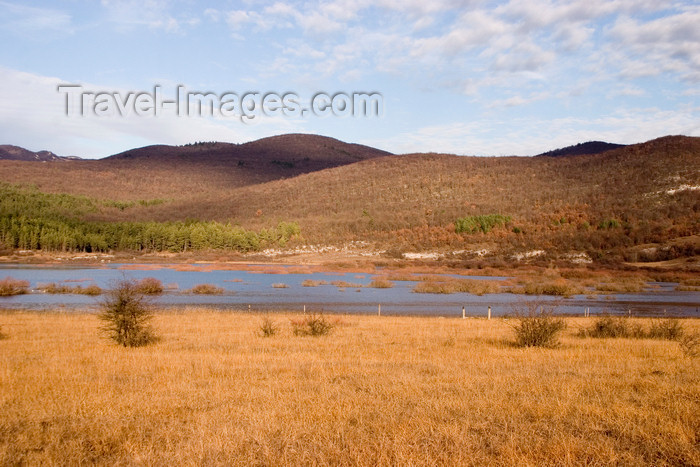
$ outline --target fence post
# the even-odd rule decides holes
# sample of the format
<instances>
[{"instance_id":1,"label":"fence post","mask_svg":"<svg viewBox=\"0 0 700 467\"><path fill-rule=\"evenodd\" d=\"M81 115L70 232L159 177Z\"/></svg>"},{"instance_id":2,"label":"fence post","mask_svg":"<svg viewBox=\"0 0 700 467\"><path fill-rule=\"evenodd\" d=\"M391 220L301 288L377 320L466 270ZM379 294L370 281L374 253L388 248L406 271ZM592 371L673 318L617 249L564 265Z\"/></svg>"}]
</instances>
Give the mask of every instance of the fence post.
<instances>
[{"instance_id":1,"label":"fence post","mask_svg":"<svg viewBox=\"0 0 700 467\"><path fill-rule=\"evenodd\" d=\"M462 310L462 319L465 319L466 317L465 311L465 307L463 305Z\"/></svg>"},{"instance_id":2,"label":"fence post","mask_svg":"<svg viewBox=\"0 0 700 467\"><path fill-rule=\"evenodd\" d=\"M491 306L489 306L488 309L488 314L487 319L490 320L491 318Z\"/></svg>"},{"instance_id":3,"label":"fence post","mask_svg":"<svg viewBox=\"0 0 700 467\"><path fill-rule=\"evenodd\" d=\"M381 316L381 304L378 304L378 316Z\"/></svg>"}]
</instances>

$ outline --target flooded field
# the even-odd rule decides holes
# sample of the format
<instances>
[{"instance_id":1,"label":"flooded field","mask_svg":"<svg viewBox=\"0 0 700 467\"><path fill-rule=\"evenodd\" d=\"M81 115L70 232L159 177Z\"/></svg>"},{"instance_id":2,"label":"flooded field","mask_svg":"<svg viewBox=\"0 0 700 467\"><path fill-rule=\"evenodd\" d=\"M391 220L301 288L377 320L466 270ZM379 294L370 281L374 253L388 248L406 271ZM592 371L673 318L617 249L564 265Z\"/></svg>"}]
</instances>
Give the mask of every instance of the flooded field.
<instances>
[{"instance_id":1,"label":"flooded field","mask_svg":"<svg viewBox=\"0 0 700 467\"><path fill-rule=\"evenodd\" d=\"M577 295L564 299L560 297L498 293L479 295L467 293L438 294L413 292L420 276L412 280L393 280L391 288L374 288L371 283L381 275L376 274L326 271L322 272L296 267L242 265L238 270L223 270L204 265L145 265L112 264L99 267L69 267L22 265L4 265L0 267L0 278L9 276L30 282L30 293L8 297L0 297L0 307L16 309L99 309L100 297L71 294L48 294L40 289L50 283L87 286L94 285L107 289L117 280L153 277L161 281L165 288L164 293L153 300L157 305L165 307L207 307L236 310L300 310L351 313L377 313L381 304L381 314L406 315L461 316L463 306L468 316L485 316L490 306L493 317L513 313L514 307L525 301L556 302L560 314L583 314L587 309L592 313L631 314L637 316L654 316L663 315L700 317L700 292L675 291L676 283L650 283L644 291L637 293L622 293ZM197 284L212 284L225 290L221 295L197 295L186 292ZM468 276L470 280L505 281L506 277L484 276ZM431 275L437 278L453 278L457 276Z\"/></svg>"}]
</instances>

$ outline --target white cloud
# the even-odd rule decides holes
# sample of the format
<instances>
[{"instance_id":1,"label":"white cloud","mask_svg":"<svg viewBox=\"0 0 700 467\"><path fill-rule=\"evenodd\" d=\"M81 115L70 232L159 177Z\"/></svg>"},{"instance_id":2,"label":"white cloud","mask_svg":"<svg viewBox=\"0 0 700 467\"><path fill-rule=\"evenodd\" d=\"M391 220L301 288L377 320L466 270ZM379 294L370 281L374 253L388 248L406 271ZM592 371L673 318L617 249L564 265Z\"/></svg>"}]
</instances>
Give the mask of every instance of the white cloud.
<instances>
[{"instance_id":1,"label":"white cloud","mask_svg":"<svg viewBox=\"0 0 700 467\"><path fill-rule=\"evenodd\" d=\"M256 119L252 124L241 123L238 119L210 119L195 117L185 118L166 112L154 118L131 115L124 117L85 117L65 115L65 95L57 92L57 85L66 83L59 78L42 76L0 67L0 100L4 103L0 108L0 142L25 147L32 150L48 149L60 155L77 155L83 157L102 157L135 147L152 144L183 144L195 141L211 141L244 142L271 134L293 132L302 130L304 122L279 118ZM96 84L82 83L85 89L108 89L107 87ZM112 89L121 92L126 90Z\"/></svg>"},{"instance_id":2,"label":"white cloud","mask_svg":"<svg viewBox=\"0 0 700 467\"><path fill-rule=\"evenodd\" d=\"M63 11L47 8L32 7L13 3L0 1L0 25L3 29L11 31L19 35L27 37L41 38L41 35L50 34L72 34L74 29L71 16Z\"/></svg>"},{"instance_id":3,"label":"white cloud","mask_svg":"<svg viewBox=\"0 0 700 467\"><path fill-rule=\"evenodd\" d=\"M484 119L469 123L453 123L423 127L413 131L386 138L380 138L365 142L400 153L419 152L440 152L464 155L533 155L586 141L597 140L623 144L632 144L671 134L682 134L690 136L700 136L700 128L697 124L700 118L700 108L667 111L654 108L626 109L611 115L587 119L570 117L553 119L530 118L511 121Z\"/></svg>"},{"instance_id":4,"label":"white cloud","mask_svg":"<svg viewBox=\"0 0 700 467\"><path fill-rule=\"evenodd\" d=\"M700 7L695 6L660 18L645 22L625 16L618 19L608 32L611 39L609 59L620 67L622 76L632 78L644 76L654 76L664 73L678 74L683 79L692 83L700 83L700 12Z\"/></svg>"},{"instance_id":5,"label":"white cloud","mask_svg":"<svg viewBox=\"0 0 700 467\"><path fill-rule=\"evenodd\" d=\"M106 11L108 20L114 24L122 31L130 31L135 28L144 26L156 30L163 30L170 33L182 32L184 27L190 27L197 26L200 22L199 18L183 14L173 15L171 11L176 10L170 0L101 0L101 5ZM204 14L210 13L215 10L207 9Z\"/></svg>"}]
</instances>

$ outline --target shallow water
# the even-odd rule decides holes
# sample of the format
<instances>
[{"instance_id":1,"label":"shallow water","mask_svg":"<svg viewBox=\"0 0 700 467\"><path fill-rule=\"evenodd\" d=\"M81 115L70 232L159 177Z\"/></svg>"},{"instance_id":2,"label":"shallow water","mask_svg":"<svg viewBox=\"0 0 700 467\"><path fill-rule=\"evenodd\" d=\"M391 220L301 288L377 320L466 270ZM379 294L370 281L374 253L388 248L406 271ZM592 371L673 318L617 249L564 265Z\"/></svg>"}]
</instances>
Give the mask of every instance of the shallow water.
<instances>
[{"instance_id":1,"label":"shallow water","mask_svg":"<svg viewBox=\"0 0 700 467\"><path fill-rule=\"evenodd\" d=\"M52 282L86 286L94 284L107 289L117 280L124 278L140 279L154 277L161 280L167 291L153 300L156 304L166 307L208 307L238 310L302 310L351 313L377 313L380 304L382 314L461 316L463 306L468 316L485 316L490 306L494 317L512 313L525 302L558 303L557 314L582 314L587 307L591 313L631 314L637 316L652 316L663 315L700 317L700 292L677 292L673 283L655 283L642 293L601 295L591 298L581 295L567 299L545 296L530 296L502 293L479 296L466 293L444 294L421 294L411 292L417 281L394 281L394 288L382 289L366 287L377 276L370 274L336 272L284 273L293 269L279 266L261 267L254 270L203 270L201 265L191 266L189 270L181 270L183 265L146 267L142 269L133 265L108 264L102 267L68 266L0 265L0 278L8 276L29 281L33 292L29 294L0 298L0 308L23 309L68 309L95 310L99 308L100 298L73 294L46 294L38 290L41 286ZM226 290L223 295L196 295L183 292L201 283L213 284ZM307 279L330 282L313 288L301 285ZM365 286L361 287L338 287L329 283L338 280ZM467 276L471 279L502 280L506 277ZM272 284L286 284L288 288L274 288Z\"/></svg>"}]
</instances>

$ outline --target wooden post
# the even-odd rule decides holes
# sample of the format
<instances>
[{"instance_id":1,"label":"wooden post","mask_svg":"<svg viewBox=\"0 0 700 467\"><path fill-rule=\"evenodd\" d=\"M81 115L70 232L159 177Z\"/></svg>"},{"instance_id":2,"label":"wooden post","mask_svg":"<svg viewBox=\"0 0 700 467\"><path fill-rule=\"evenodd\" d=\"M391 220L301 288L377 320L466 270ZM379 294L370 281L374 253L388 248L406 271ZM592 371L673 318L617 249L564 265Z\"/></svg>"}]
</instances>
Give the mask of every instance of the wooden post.
<instances>
[{"instance_id":1,"label":"wooden post","mask_svg":"<svg viewBox=\"0 0 700 467\"><path fill-rule=\"evenodd\" d=\"M465 307L463 305L462 310L462 319L465 319L466 317L465 311Z\"/></svg>"},{"instance_id":2,"label":"wooden post","mask_svg":"<svg viewBox=\"0 0 700 467\"><path fill-rule=\"evenodd\" d=\"M306 311L306 305L304 305L303 308L303 312L305 315Z\"/></svg>"},{"instance_id":3,"label":"wooden post","mask_svg":"<svg viewBox=\"0 0 700 467\"><path fill-rule=\"evenodd\" d=\"M490 320L491 318L491 306L488 307L488 312L487 319Z\"/></svg>"},{"instance_id":4,"label":"wooden post","mask_svg":"<svg viewBox=\"0 0 700 467\"><path fill-rule=\"evenodd\" d=\"M251 306L249 303L248 308L249 313L251 310Z\"/></svg>"},{"instance_id":5,"label":"wooden post","mask_svg":"<svg viewBox=\"0 0 700 467\"><path fill-rule=\"evenodd\" d=\"M381 316L381 304L378 304L378 316Z\"/></svg>"}]
</instances>

